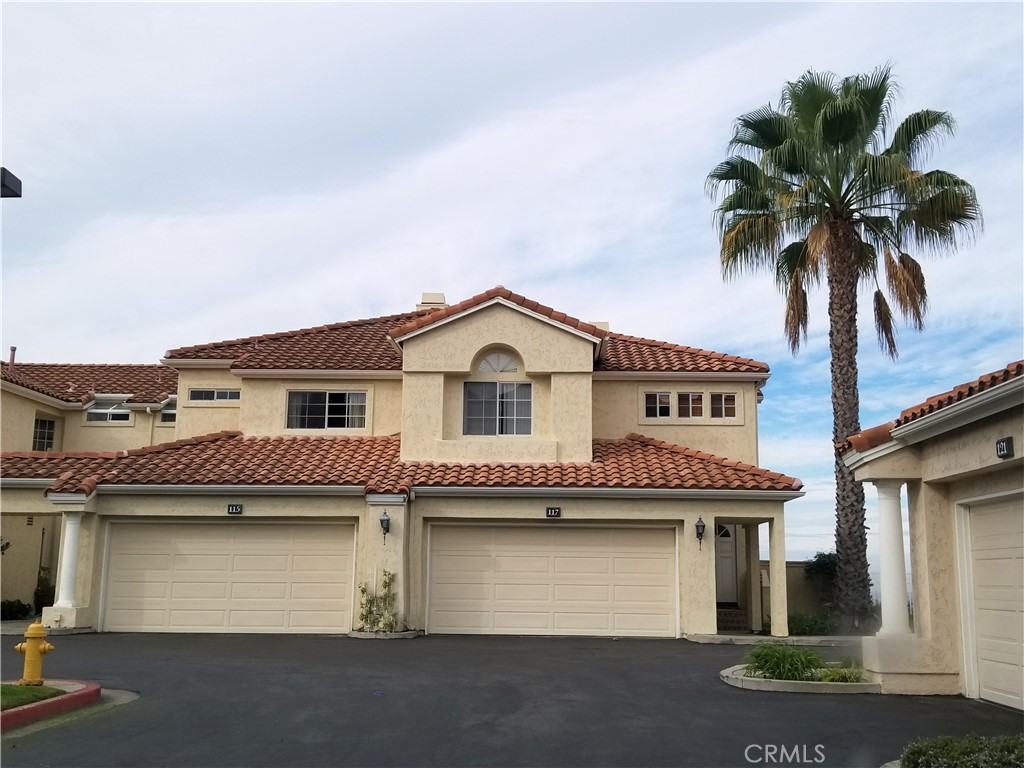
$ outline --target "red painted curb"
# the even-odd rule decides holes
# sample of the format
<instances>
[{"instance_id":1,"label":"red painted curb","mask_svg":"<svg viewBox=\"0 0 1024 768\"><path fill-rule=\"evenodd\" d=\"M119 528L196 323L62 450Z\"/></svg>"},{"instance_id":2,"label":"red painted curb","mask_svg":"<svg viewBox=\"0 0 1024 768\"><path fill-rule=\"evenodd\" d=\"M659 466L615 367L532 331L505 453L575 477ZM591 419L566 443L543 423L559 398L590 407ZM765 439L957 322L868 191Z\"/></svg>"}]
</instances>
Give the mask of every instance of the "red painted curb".
<instances>
[{"instance_id":1,"label":"red painted curb","mask_svg":"<svg viewBox=\"0 0 1024 768\"><path fill-rule=\"evenodd\" d=\"M102 687L97 684L84 681L60 681L80 683L84 688L47 699L0 712L0 731L6 731L24 726L45 718L68 712L97 702L100 697Z\"/></svg>"}]
</instances>

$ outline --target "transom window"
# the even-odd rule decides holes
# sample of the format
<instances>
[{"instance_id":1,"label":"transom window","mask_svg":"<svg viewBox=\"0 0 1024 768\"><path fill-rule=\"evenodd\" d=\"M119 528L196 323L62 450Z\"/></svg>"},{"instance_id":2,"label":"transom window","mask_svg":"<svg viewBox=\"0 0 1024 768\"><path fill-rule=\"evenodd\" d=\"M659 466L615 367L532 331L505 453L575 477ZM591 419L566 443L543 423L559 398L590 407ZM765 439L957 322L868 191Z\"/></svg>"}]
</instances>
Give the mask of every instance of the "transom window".
<instances>
[{"instance_id":1,"label":"transom window","mask_svg":"<svg viewBox=\"0 0 1024 768\"><path fill-rule=\"evenodd\" d=\"M240 400L240 390L234 389L189 389L189 400L193 402L226 401L236 401Z\"/></svg>"},{"instance_id":2,"label":"transom window","mask_svg":"<svg viewBox=\"0 0 1024 768\"><path fill-rule=\"evenodd\" d=\"M164 424L175 423L176 421L176 397L171 397L167 403L160 412L159 417L159 422Z\"/></svg>"},{"instance_id":3,"label":"transom window","mask_svg":"<svg viewBox=\"0 0 1024 768\"><path fill-rule=\"evenodd\" d=\"M130 411L125 407L125 401L119 400L105 400L97 399L94 405L86 411L86 422L126 422L130 421L131 417Z\"/></svg>"},{"instance_id":4,"label":"transom window","mask_svg":"<svg viewBox=\"0 0 1024 768\"><path fill-rule=\"evenodd\" d=\"M330 391L293 391L288 393L287 429L364 428L366 424L366 392Z\"/></svg>"},{"instance_id":5,"label":"transom window","mask_svg":"<svg viewBox=\"0 0 1024 768\"><path fill-rule=\"evenodd\" d=\"M490 353L480 361L477 367L477 373L513 373L518 372L518 364L515 358L506 353L500 352Z\"/></svg>"},{"instance_id":6,"label":"transom window","mask_svg":"<svg viewBox=\"0 0 1024 768\"><path fill-rule=\"evenodd\" d=\"M32 451L50 451L54 449L55 431L55 420L36 418L34 422Z\"/></svg>"},{"instance_id":7,"label":"transom window","mask_svg":"<svg viewBox=\"0 0 1024 768\"><path fill-rule=\"evenodd\" d=\"M645 395L645 418L667 418L671 417L671 397L669 392L647 392Z\"/></svg>"},{"instance_id":8,"label":"transom window","mask_svg":"<svg viewBox=\"0 0 1024 768\"><path fill-rule=\"evenodd\" d=\"M678 392L678 416L681 418L699 418L703 416L703 393L689 392Z\"/></svg>"},{"instance_id":9,"label":"transom window","mask_svg":"<svg viewBox=\"0 0 1024 768\"><path fill-rule=\"evenodd\" d=\"M732 418L736 416L736 393L717 393L713 392L710 394L711 402L711 418Z\"/></svg>"},{"instance_id":10,"label":"transom window","mask_svg":"<svg viewBox=\"0 0 1024 768\"><path fill-rule=\"evenodd\" d=\"M466 382L464 386L464 435L530 435L532 431L532 384L516 382Z\"/></svg>"}]
</instances>

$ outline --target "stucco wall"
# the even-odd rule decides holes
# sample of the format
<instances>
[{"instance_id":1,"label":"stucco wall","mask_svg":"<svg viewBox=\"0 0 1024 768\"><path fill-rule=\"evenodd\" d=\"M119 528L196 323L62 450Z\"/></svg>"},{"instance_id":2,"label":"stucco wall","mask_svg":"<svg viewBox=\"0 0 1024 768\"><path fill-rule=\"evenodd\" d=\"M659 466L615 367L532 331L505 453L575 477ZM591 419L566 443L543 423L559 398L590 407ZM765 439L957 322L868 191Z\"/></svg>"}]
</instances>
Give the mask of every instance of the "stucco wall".
<instances>
[{"instance_id":1,"label":"stucco wall","mask_svg":"<svg viewBox=\"0 0 1024 768\"><path fill-rule=\"evenodd\" d=\"M35 418L49 418L55 420L54 450L63 450L63 423L65 414L55 407L44 405L5 389L0 394L0 449L7 451L31 451ZM76 414L69 414L73 419Z\"/></svg>"},{"instance_id":2,"label":"stucco wall","mask_svg":"<svg viewBox=\"0 0 1024 768\"><path fill-rule=\"evenodd\" d=\"M281 379L245 378L241 380L242 387L239 416L239 428L247 435L388 435L398 433L401 427L402 380ZM287 399L289 391L345 391L366 392L367 416L365 428L327 429L287 429Z\"/></svg>"},{"instance_id":3,"label":"stucco wall","mask_svg":"<svg viewBox=\"0 0 1024 768\"><path fill-rule=\"evenodd\" d=\"M177 409L175 439L179 439L227 430L240 430L240 409L246 395L242 380L225 369L184 369L179 371ZM241 399L236 401L219 401L189 402L189 389L241 389Z\"/></svg>"},{"instance_id":4,"label":"stucco wall","mask_svg":"<svg viewBox=\"0 0 1024 768\"><path fill-rule=\"evenodd\" d=\"M402 459L411 460L460 461L470 462L505 461L543 462L592 460L591 377L594 347L590 341L503 306L492 306L458 319L405 341L402 428ZM463 386L474 374L474 363L491 348L507 352L521 360L521 370L515 375L494 376L495 380L531 381L533 402L531 435L483 437L463 435ZM476 380L488 380L487 375L477 375Z\"/></svg>"},{"instance_id":5,"label":"stucco wall","mask_svg":"<svg viewBox=\"0 0 1024 768\"><path fill-rule=\"evenodd\" d=\"M740 461L757 465L756 387L753 382L659 381L612 381L599 379L593 382L593 435L598 438L620 438L630 433L637 433ZM664 419L649 419L644 416L644 392L672 392L673 413L676 403L675 392L703 392L703 417L691 419L670 418ZM737 393L737 414L735 418L711 419L710 396L712 392Z\"/></svg>"},{"instance_id":6,"label":"stucco wall","mask_svg":"<svg viewBox=\"0 0 1024 768\"><path fill-rule=\"evenodd\" d=\"M2 571L0 575L0 600L19 600L32 604L40 567L49 568L49 577L52 582L56 577L56 566L61 519L52 506L43 496L43 489L4 489L0 495L0 536L12 544L2 557Z\"/></svg>"}]
</instances>

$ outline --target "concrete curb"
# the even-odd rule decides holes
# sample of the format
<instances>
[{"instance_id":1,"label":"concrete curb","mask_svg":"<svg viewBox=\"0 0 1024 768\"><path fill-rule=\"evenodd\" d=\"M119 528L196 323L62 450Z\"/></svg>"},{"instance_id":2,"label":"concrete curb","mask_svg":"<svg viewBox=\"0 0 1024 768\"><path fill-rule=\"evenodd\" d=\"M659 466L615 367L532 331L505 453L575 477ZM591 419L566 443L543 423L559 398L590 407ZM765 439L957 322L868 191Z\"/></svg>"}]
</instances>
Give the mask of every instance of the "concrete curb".
<instances>
[{"instance_id":1,"label":"concrete curb","mask_svg":"<svg viewBox=\"0 0 1024 768\"><path fill-rule=\"evenodd\" d=\"M876 683L841 683L810 681L787 681L745 676L746 666L742 664L730 667L720 672L720 677L727 685L748 690L827 694L881 694L880 685Z\"/></svg>"},{"instance_id":2,"label":"concrete curb","mask_svg":"<svg viewBox=\"0 0 1024 768\"><path fill-rule=\"evenodd\" d=\"M400 632L371 632L352 630L347 637L358 639L380 639L384 640L417 638L420 633L416 630L411 630Z\"/></svg>"},{"instance_id":3,"label":"concrete curb","mask_svg":"<svg viewBox=\"0 0 1024 768\"><path fill-rule=\"evenodd\" d=\"M5 636L14 636L23 637L27 627L32 623L32 619L0 622L0 635ZM91 627L68 628L46 627L48 636L60 636L89 633L95 633L95 629Z\"/></svg>"},{"instance_id":4,"label":"concrete curb","mask_svg":"<svg viewBox=\"0 0 1024 768\"><path fill-rule=\"evenodd\" d=\"M692 642L706 644L749 645L757 645L769 643L797 646L826 647L859 647L862 639L860 636L800 636L772 637L764 635L722 635L700 634L684 634L683 638Z\"/></svg>"},{"instance_id":5,"label":"concrete curb","mask_svg":"<svg viewBox=\"0 0 1024 768\"><path fill-rule=\"evenodd\" d=\"M81 708L98 702L101 695L101 687L97 684L85 681L51 680L44 683L48 686L65 690L65 694L0 712L0 731L7 731L22 727L40 720Z\"/></svg>"}]
</instances>

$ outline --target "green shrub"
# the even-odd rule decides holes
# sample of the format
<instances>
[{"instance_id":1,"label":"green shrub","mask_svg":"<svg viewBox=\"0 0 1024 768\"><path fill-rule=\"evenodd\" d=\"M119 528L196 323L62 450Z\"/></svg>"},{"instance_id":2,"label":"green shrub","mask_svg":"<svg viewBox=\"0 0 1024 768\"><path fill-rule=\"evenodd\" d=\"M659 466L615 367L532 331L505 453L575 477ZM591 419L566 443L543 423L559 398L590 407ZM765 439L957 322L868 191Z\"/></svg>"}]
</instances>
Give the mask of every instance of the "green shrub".
<instances>
[{"instance_id":1,"label":"green shrub","mask_svg":"<svg viewBox=\"0 0 1024 768\"><path fill-rule=\"evenodd\" d=\"M753 647L744 658L747 676L756 676L779 680L816 680L818 670L826 666L826 662L815 652L810 649L785 645L765 643Z\"/></svg>"},{"instance_id":2,"label":"green shrub","mask_svg":"<svg viewBox=\"0 0 1024 768\"><path fill-rule=\"evenodd\" d=\"M28 618L34 616L33 606L20 600L4 600L0 602L0 620L18 620Z\"/></svg>"},{"instance_id":3,"label":"green shrub","mask_svg":"<svg viewBox=\"0 0 1024 768\"><path fill-rule=\"evenodd\" d=\"M947 736L916 741L905 748L900 759L902 768L999 768L1024 765L1024 735L989 737L970 735L963 737Z\"/></svg>"},{"instance_id":4,"label":"green shrub","mask_svg":"<svg viewBox=\"0 0 1024 768\"><path fill-rule=\"evenodd\" d=\"M361 597L360 606L360 619L363 624L363 631L392 633L399 629L398 617L395 608L397 601L397 595L395 587L396 575L384 569L382 574L381 591L377 594L373 594L365 583L358 585Z\"/></svg>"},{"instance_id":5,"label":"green shrub","mask_svg":"<svg viewBox=\"0 0 1024 768\"><path fill-rule=\"evenodd\" d=\"M825 636L832 634L832 621L829 616L821 614L792 614L788 616L789 631L790 635L803 636Z\"/></svg>"},{"instance_id":6,"label":"green shrub","mask_svg":"<svg viewBox=\"0 0 1024 768\"><path fill-rule=\"evenodd\" d=\"M845 683L856 683L861 682L863 675L863 670L857 667L838 666L840 667L827 667L820 670L818 679L822 682Z\"/></svg>"}]
</instances>

